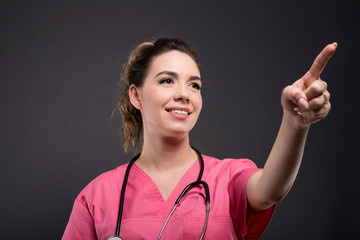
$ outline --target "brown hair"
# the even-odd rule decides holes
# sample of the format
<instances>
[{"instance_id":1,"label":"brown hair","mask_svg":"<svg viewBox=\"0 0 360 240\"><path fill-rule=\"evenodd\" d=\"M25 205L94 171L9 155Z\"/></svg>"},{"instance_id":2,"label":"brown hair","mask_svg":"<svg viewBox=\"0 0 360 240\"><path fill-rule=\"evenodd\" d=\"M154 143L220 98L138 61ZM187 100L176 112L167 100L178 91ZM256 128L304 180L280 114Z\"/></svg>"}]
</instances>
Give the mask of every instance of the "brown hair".
<instances>
[{"instance_id":1,"label":"brown hair","mask_svg":"<svg viewBox=\"0 0 360 240\"><path fill-rule=\"evenodd\" d=\"M142 87L149 68L152 62L153 58L163 53L173 50L177 50L185 53L192 57L196 64L199 66L197 56L195 52L187 43L182 40L174 38L160 38L151 42L145 42L137 46L131 53L127 62L122 71L121 80L123 84L123 90L117 104L117 110L121 113L123 124L120 133L125 136L124 151L131 149L136 152L138 146L142 143L142 119L141 112L132 105L129 98L129 87L133 84L138 88Z\"/></svg>"}]
</instances>

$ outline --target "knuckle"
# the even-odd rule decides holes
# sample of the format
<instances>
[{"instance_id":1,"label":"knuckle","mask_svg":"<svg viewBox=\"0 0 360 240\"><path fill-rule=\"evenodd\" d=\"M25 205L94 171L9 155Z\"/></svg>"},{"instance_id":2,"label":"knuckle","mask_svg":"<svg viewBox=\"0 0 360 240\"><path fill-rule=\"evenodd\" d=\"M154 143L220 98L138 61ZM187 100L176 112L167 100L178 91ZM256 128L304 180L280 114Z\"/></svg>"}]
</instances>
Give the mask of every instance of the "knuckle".
<instances>
[{"instance_id":1,"label":"knuckle","mask_svg":"<svg viewBox=\"0 0 360 240\"><path fill-rule=\"evenodd\" d=\"M326 107L327 113L331 110L332 107L330 101L327 105L326 103Z\"/></svg>"},{"instance_id":2,"label":"knuckle","mask_svg":"<svg viewBox=\"0 0 360 240\"><path fill-rule=\"evenodd\" d=\"M314 101L316 105L317 106L321 106L324 102L324 100L322 96L320 97L319 97L315 99L314 100Z\"/></svg>"},{"instance_id":3,"label":"knuckle","mask_svg":"<svg viewBox=\"0 0 360 240\"><path fill-rule=\"evenodd\" d=\"M310 105L311 108L313 109L317 109L321 108L322 104L323 106L324 101L322 96L315 98L311 100Z\"/></svg>"},{"instance_id":4,"label":"knuckle","mask_svg":"<svg viewBox=\"0 0 360 240\"><path fill-rule=\"evenodd\" d=\"M314 92L319 92L317 93L323 92L324 88L322 84L318 81L316 83L315 81L312 87L312 88Z\"/></svg>"},{"instance_id":5,"label":"knuckle","mask_svg":"<svg viewBox=\"0 0 360 240\"><path fill-rule=\"evenodd\" d=\"M326 82L322 80L322 83L325 89L327 89L328 85L327 82Z\"/></svg>"},{"instance_id":6,"label":"knuckle","mask_svg":"<svg viewBox=\"0 0 360 240\"><path fill-rule=\"evenodd\" d=\"M287 92L291 91L292 86L290 85L287 86L283 89L283 93L287 93Z\"/></svg>"}]
</instances>

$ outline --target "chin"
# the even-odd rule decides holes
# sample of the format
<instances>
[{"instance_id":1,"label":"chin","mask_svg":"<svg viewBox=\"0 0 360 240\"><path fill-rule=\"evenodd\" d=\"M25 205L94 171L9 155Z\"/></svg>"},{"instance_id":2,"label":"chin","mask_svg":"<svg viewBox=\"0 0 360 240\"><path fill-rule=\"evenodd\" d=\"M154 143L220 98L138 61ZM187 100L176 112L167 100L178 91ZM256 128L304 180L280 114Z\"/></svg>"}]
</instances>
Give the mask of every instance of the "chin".
<instances>
[{"instance_id":1,"label":"chin","mask_svg":"<svg viewBox=\"0 0 360 240\"><path fill-rule=\"evenodd\" d=\"M183 128L171 128L173 129L169 129L165 130L165 134L163 134L167 137L174 138L180 138L184 137L188 135L192 128L185 129Z\"/></svg>"}]
</instances>

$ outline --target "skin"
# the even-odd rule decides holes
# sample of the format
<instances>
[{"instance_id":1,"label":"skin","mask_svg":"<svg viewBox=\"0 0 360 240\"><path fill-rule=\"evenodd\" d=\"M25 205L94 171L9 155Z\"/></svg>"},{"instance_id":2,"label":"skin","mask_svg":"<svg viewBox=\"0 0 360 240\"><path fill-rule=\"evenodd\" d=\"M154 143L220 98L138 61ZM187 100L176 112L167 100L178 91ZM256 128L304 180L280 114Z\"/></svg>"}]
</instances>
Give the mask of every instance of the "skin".
<instances>
[{"instance_id":1,"label":"skin","mask_svg":"<svg viewBox=\"0 0 360 240\"><path fill-rule=\"evenodd\" d=\"M320 79L320 75L330 58L336 50L337 44L333 43L326 46L316 58L308 72L301 78L283 90L281 100L283 108L283 119L275 142L263 170L256 173L249 179L247 189L247 194L249 202L254 209L259 210L263 210L282 200L289 191L294 182L298 172L303 154L306 138L311 124L324 118L329 112L331 108L331 104L325 102L325 97L322 95L325 94L327 99L330 99L330 95L327 89L327 83Z\"/></svg>"},{"instance_id":2,"label":"skin","mask_svg":"<svg viewBox=\"0 0 360 240\"><path fill-rule=\"evenodd\" d=\"M130 100L134 106L141 111L143 122L143 130L144 142L141 155L136 164L146 173L150 176L157 186L164 199L166 201L181 178L193 163L197 161L197 155L191 148L189 142L189 133L195 124L202 108L202 100L200 88L201 84L200 72L196 64L191 57L186 54L179 51L169 51L154 58L141 88L131 85L129 89ZM169 111L175 109L186 110L191 114L187 115L174 114Z\"/></svg>"},{"instance_id":3,"label":"skin","mask_svg":"<svg viewBox=\"0 0 360 240\"><path fill-rule=\"evenodd\" d=\"M129 88L130 102L142 112L144 135L144 143L142 153L136 164L153 179L164 199L166 201L181 178L193 163L197 161L196 153L191 149L189 142L189 132L195 124L200 113L202 105L201 92L193 86L201 85L200 72L192 58L184 53L177 51L170 51L154 58L142 87L138 88L133 85ZM282 200L289 191L295 180L299 169L304 149L306 138L311 124L324 118L329 112L332 105L324 100L330 98L326 82L320 79L320 75L326 64L336 49L337 44L333 43L326 46L316 58L308 72L301 78L291 85L284 88L281 98L283 113L282 122L276 139L263 170L257 172L250 177L247 187L247 195L249 203L254 210L263 210ZM186 108L192 113L183 119L168 112L174 107Z\"/></svg>"}]
</instances>

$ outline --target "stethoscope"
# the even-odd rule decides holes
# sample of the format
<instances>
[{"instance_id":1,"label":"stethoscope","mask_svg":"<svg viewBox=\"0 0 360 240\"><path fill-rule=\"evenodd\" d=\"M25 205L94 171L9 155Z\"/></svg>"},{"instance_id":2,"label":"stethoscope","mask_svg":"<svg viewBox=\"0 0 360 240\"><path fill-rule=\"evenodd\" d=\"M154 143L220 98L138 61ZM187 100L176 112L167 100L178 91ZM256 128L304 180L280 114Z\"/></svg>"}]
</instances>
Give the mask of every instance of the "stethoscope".
<instances>
[{"instance_id":1,"label":"stethoscope","mask_svg":"<svg viewBox=\"0 0 360 240\"><path fill-rule=\"evenodd\" d=\"M209 214L210 208L210 197L209 188L207 183L201 180L203 174L204 168L204 162L201 154L196 148L192 147L198 156L200 164L200 169L198 177L196 181L191 183L185 187L177 199L162 227L157 240L160 240L162 234L171 216L180 202L184 195L193 187L197 185L201 185L204 187L206 196L205 195L206 209L206 214L205 221L202 233L200 240L203 239L206 229L208 221ZM126 170L122 187L121 192L119 207L118 217L116 227L115 235L108 238L107 240L124 240L119 236L124 203L125 191L130 170L132 166L139 157L141 153L137 154L129 163Z\"/></svg>"}]
</instances>

